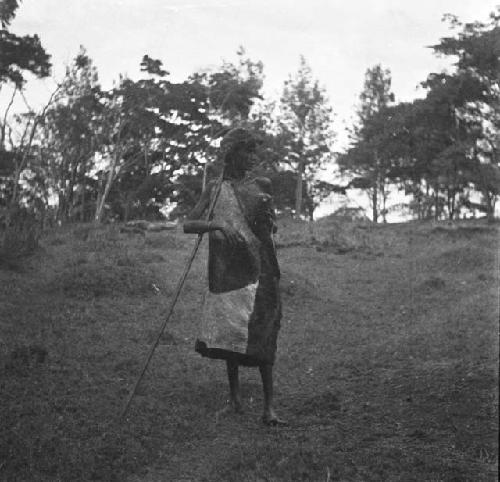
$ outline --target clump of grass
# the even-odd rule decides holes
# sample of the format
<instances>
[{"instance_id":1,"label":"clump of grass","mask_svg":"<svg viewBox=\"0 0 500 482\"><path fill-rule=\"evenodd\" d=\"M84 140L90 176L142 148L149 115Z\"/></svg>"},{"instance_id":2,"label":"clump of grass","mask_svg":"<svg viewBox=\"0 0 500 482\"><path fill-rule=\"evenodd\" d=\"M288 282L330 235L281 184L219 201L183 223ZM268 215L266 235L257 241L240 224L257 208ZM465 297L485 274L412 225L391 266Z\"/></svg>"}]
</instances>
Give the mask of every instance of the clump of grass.
<instances>
[{"instance_id":1,"label":"clump of grass","mask_svg":"<svg viewBox=\"0 0 500 482\"><path fill-rule=\"evenodd\" d=\"M61 246L67 243L66 242L63 238L62 238L57 236L53 238L47 243L51 246Z\"/></svg>"},{"instance_id":2,"label":"clump of grass","mask_svg":"<svg viewBox=\"0 0 500 482\"><path fill-rule=\"evenodd\" d=\"M150 248L157 249L172 249L181 248L185 246L189 238L181 235L176 232L162 232L158 233L148 233L145 242L146 246Z\"/></svg>"},{"instance_id":3,"label":"clump of grass","mask_svg":"<svg viewBox=\"0 0 500 482\"><path fill-rule=\"evenodd\" d=\"M94 261L99 264L114 264L122 266L134 266L136 263L135 257L132 252L134 251L132 244L121 238L118 228L112 225L82 225L73 229L72 235L78 242L72 241L72 244L77 244L79 253L85 253L90 261Z\"/></svg>"},{"instance_id":4,"label":"clump of grass","mask_svg":"<svg viewBox=\"0 0 500 482\"><path fill-rule=\"evenodd\" d=\"M419 286L419 290L424 292L433 292L444 289L446 285L446 284L445 280L440 277L436 276L432 276L422 282Z\"/></svg>"},{"instance_id":5,"label":"clump of grass","mask_svg":"<svg viewBox=\"0 0 500 482\"><path fill-rule=\"evenodd\" d=\"M126 243L124 243L120 235L119 227L117 225L87 224L75 225L71 230L68 241L72 244L78 244L82 250L87 252L102 253L120 251Z\"/></svg>"},{"instance_id":6,"label":"clump of grass","mask_svg":"<svg viewBox=\"0 0 500 482\"><path fill-rule=\"evenodd\" d=\"M141 253L138 257L139 261L142 263L148 264L161 263L166 261L165 257L161 254L152 252L143 252L145 253Z\"/></svg>"},{"instance_id":7,"label":"clump of grass","mask_svg":"<svg viewBox=\"0 0 500 482\"><path fill-rule=\"evenodd\" d=\"M109 250L119 249L123 243L121 243L118 227L112 226L93 226L88 229L90 229L86 240L87 249L90 251L99 252L103 252Z\"/></svg>"},{"instance_id":8,"label":"clump of grass","mask_svg":"<svg viewBox=\"0 0 500 482\"><path fill-rule=\"evenodd\" d=\"M49 291L59 291L72 298L87 299L109 296L142 296L154 294L153 285L158 283L152 272L139 266L104 264L77 264L74 268L65 271L49 284Z\"/></svg>"},{"instance_id":9,"label":"clump of grass","mask_svg":"<svg viewBox=\"0 0 500 482\"><path fill-rule=\"evenodd\" d=\"M78 225L73 229L72 233L74 238L81 241L87 241L89 238L92 228L92 226L88 224L84 224L86 225Z\"/></svg>"},{"instance_id":10,"label":"clump of grass","mask_svg":"<svg viewBox=\"0 0 500 482\"><path fill-rule=\"evenodd\" d=\"M20 217L13 220L0 234L0 269L3 268L16 271L22 269L22 260L36 251L39 245L40 229L35 221L28 217Z\"/></svg>"},{"instance_id":11,"label":"clump of grass","mask_svg":"<svg viewBox=\"0 0 500 482\"><path fill-rule=\"evenodd\" d=\"M157 280L163 280L165 276L158 276L157 266L165 261L163 254L146 248L143 240L130 239L121 235L117 226L96 226L82 225L73 228L66 233L60 231L57 237L67 242L62 246L56 245L58 259L63 262L54 267L46 289L50 292L63 294L69 298L87 300L97 298L117 296L148 296L156 293L161 284ZM53 238L49 236L46 243L52 247L50 242Z\"/></svg>"},{"instance_id":12,"label":"clump of grass","mask_svg":"<svg viewBox=\"0 0 500 482\"><path fill-rule=\"evenodd\" d=\"M48 351L45 347L38 344L23 344L17 346L11 350L5 362L5 369L14 371L18 375L30 369L31 367L45 363L48 355Z\"/></svg>"},{"instance_id":13,"label":"clump of grass","mask_svg":"<svg viewBox=\"0 0 500 482\"><path fill-rule=\"evenodd\" d=\"M483 225L469 224L463 225L454 223L447 225L438 225L432 229L432 233L439 234L443 234L447 235L452 238L470 238L475 236L479 234L488 234L494 232L497 227L489 225Z\"/></svg>"},{"instance_id":14,"label":"clump of grass","mask_svg":"<svg viewBox=\"0 0 500 482\"><path fill-rule=\"evenodd\" d=\"M332 251L339 254L343 254L358 250L371 251L374 243L370 236L370 232L366 228L366 224L358 221L351 222L347 221L327 219L313 223L296 220L290 220L282 221L284 230L278 231L277 240L277 248L283 248L297 246L303 246L314 247L319 251Z\"/></svg>"},{"instance_id":15,"label":"clump of grass","mask_svg":"<svg viewBox=\"0 0 500 482\"><path fill-rule=\"evenodd\" d=\"M467 245L449 249L437 255L430 258L429 263L433 269L452 273L471 271L481 269L489 268L493 269L495 262L493 251L481 246L477 246Z\"/></svg>"}]
</instances>

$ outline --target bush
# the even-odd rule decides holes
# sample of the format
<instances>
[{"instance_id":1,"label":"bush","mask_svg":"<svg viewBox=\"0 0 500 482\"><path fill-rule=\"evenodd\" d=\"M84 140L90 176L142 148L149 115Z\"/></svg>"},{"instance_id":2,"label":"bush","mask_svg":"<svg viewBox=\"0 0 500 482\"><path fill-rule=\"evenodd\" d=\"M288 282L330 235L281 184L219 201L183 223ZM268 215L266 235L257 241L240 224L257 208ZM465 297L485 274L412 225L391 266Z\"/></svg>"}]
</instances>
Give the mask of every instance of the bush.
<instances>
[{"instance_id":1,"label":"bush","mask_svg":"<svg viewBox=\"0 0 500 482\"><path fill-rule=\"evenodd\" d=\"M28 214L21 212L17 213L3 229L0 233L0 269L2 267L15 270L20 268L22 259L27 256L31 255L38 248L41 231L36 219Z\"/></svg>"}]
</instances>

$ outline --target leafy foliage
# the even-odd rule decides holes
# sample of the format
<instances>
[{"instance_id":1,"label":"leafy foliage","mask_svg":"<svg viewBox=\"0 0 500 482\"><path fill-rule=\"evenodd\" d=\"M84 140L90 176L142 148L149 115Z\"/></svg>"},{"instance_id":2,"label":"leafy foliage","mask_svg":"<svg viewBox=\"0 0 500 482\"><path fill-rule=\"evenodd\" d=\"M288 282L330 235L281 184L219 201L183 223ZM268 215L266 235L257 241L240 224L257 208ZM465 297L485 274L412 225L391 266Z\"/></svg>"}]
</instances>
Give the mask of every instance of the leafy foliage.
<instances>
[{"instance_id":1,"label":"leafy foliage","mask_svg":"<svg viewBox=\"0 0 500 482\"><path fill-rule=\"evenodd\" d=\"M0 4L0 21L2 28L0 31L0 83L9 81L20 87L26 81L23 74L26 70L39 77L45 77L49 75L50 69L50 57L45 51L41 44L39 37L35 35L18 36L6 30L15 16L19 4L18 0L3 0Z\"/></svg>"},{"instance_id":2,"label":"leafy foliage","mask_svg":"<svg viewBox=\"0 0 500 482\"><path fill-rule=\"evenodd\" d=\"M313 205L319 201L313 194L310 188L317 173L330 158L334 134L332 128L332 110L329 104L325 91L313 77L311 69L302 55L298 71L285 82L280 106L281 116L278 121L279 129L279 144L283 152L281 162L288 165L295 173L296 183L295 206L295 215L300 216L303 209L303 188L301 184L305 184L309 207L309 216L312 217Z\"/></svg>"},{"instance_id":3,"label":"leafy foliage","mask_svg":"<svg viewBox=\"0 0 500 482\"><path fill-rule=\"evenodd\" d=\"M476 205L469 197L479 191L483 199L482 210L492 217L496 198L500 191L500 168L498 155L500 124L499 95L500 91L499 76L500 52L498 14L492 13L489 23L462 24L454 17L446 17L453 29L459 30L456 35L444 38L431 48L438 54L457 57L455 72L449 73L431 73L423 84L427 89L426 98L390 106L389 82L381 82L383 70L379 68L368 72L365 90L361 96L360 124L354 131L354 142L350 149L339 158L340 167L353 178L350 186L367 190L371 194L374 220L378 218L379 192L384 200L385 184L394 184L413 196L410 207L420 217L440 217L446 214L450 219L459 216L461 209Z\"/></svg>"},{"instance_id":4,"label":"leafy foliage","mask_svg":"<svg viewBox=\"0 0 500 482\"><path fill-rule=\"evenodd\" d=\"M7 83L13 83L13 88L10 100L0 118L0 205L6 206L13 214L17 208L20 188L19 183L22 173L26 168L32 155L31 148L36 127L42 118L31 112L23 116L17 116L16 121L21 127L22 134L16 140L12 134L13 130L8 121L8 114L17 93L23 89L26 71L38 77L46 77L50 71L50 56L45 52L37 35L18 36L8 31L11 22L15 16L19 4L19 0L5 0L0 3L0 89ZM10 214L8 214L6 224L10 225ZM10 146L6 146L8 137Z\"/></svg>"},{"instance_id":5,"label":"leafy foliage","mask_svg":"<svg viewBox=\"0 0 500 482\"><path fill-rule=\"evenodd\" d=\"M258 164L255 174L268 176L274 185L278 207L301 216L305 211L312 220L314 208L332 192L345 192L345 188L365 190L371 202L373 220L386 219L388 194L397 187L412 197L408 207L419 217L458 217L462 211L478 207L492 217L500 188L500 158L499 12L493 12L488 22L463 24L455 17L447 16L454 33L430 47L438 54L457 58L453 72L430 73L423 85L427 90L425 98L405 103L394 103L390 70L377 64L366 71L350 148L336 159L347 185L334 185L321 177L325 167L333 167L333 113L325 91L302 56L297 71L285 81L280 101L263 101L264 66L239 48L234 61L224 61L216 68L196 72L183 81L174 82L161 60L144 55L140 63L142 75L138 80L120 76L113 88L102 90L94 63L83 47L70 65L53 101L40 113L27 112L8 119L8 112L17 93L22 91L27 71L39 76L48 76L50 62L37 36L18 37L7 30L20 2L9 0L0 5L0 82L13 84L12 98L0 121L0 202L3 206L28 205L35 211L47 211L59 222L160 217L165 210L180 217L193 207L206 182L219 171L219 140L234 126L246 127L262 140L257 149ZM14 128L23 134L15 138Z\"/></svg>"},{"instance_id":6,"label":"leafy foliage","mask_svg":"<svg viewBox=\"0 0 500 482\"><path fill-rule=\"evenodd\" d=\"M377 222L380 210L383 209L382 213L385 217L385 204L387 196L387 190L386 186L390 167L387 155L384 150L390 149L387 136L387 123L393 114L389 107L394 100L394 95L391 91L391 74L389 69L385 69L379 64L366 70L363 90L360 95L361 104L358 111L359 125L354 128L353 135L353 146L339 161L340 166L344 173L348 173L357 176L356 186L366 191L369 195L372 204L373 222Z\"/></svg>"},{"instance_id":7,"label":"leafy foliage","mask_svg":"<svg viewBox=\"0 0 500 482\"><path fill-rule=\"evenodd\" d=\"M12 20L15 16L16 11L19 6L19 0L3 0L0 4L0 22L3 29L9 26Z\"/></svg>"},{"instance_id":8,"label":"leafy foliage","mask_svg":"<svg viewBox=\"0 0 500 482\"><path fill-rule=\"evenodd\" d=\"M50 57L45 51L37 35L28 35L21 37L4 30L0 30L0 82L10 81L20 87L26 81L22 71L28 71L38 77L45 77L49 75L50 71Z\"/></svg>"},{"instance_id":9,"label":"leafy foliage","mask_svg":"<svg viewBox=\"0 0 500 482\"><path fill-rule=\"evenodd\" d=\"M89 203L93 196L94 181L91 174L98 145L103 135L102 121L104 112L101 97L102 93L98 80L97 72L90 58L82 46L72 65L68 67L55 103L48 109L46 121L40 130L38 136L39 149L38 162L35 168L45 180L44 187L47 197L57 196L58 202L57 218L62 222L71 219L88 220Z\"/></svg>"}]
</instances>

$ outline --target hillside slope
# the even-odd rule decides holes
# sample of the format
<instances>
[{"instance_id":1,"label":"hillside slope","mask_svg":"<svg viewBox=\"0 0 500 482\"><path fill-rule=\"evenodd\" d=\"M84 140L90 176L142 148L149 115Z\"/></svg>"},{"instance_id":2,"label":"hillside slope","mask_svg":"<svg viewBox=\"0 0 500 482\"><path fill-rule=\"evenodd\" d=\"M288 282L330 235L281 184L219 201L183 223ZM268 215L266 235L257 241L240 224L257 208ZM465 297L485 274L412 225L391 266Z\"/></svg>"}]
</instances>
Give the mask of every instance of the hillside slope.
<instances>
[{"instance_id":1,"label":"hillside slope","mask_svg":"<svg viewBox=\"0 0 500 482\"><path fill-rule=\"evenodd\" d=\"M177 232L149 233L144 236L122 233L116 225L93 230L87 226L71 227L46 235L41 250L18 271L0 270L0 480L210 481L423 480L495 481L498 425L498 228L479 223L386 225L348 224L327 220L312 224L282 221L278 237L284 309L276 369L276 402L280 415L290 423L284 428L272 429L260 425L261 387L257 369L243 369L241 377L246 413L216 420L215 415L228 397L223 363L200 358L192 349L200 315L207 254L202 251L196 261L178 305L125 422L117 417L160 325L194 239Z\"/></svg>"}]
</instances>

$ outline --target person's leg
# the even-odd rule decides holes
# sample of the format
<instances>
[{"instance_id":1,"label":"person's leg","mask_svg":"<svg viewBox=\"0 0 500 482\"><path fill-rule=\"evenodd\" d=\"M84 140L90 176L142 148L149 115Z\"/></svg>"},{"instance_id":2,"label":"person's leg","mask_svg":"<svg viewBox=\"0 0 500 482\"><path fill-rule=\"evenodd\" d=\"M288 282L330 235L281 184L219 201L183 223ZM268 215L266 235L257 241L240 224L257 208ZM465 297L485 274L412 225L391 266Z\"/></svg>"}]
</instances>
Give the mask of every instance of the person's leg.
<instances>
[{"instance_id":1,"label":"person's leg","mask_svg":"<svg viewBox=\"0 0 500 482\"><path fill-rule=\"evenodd\" d=\"M265 424L272 425L276 425L286 423L278 417L274 410L273 405L273 365L269 364L263 364L259 366L262 379L264 396L264 411L262 420Z\"/></svg>"},{"instance_id":2,"label":"person's leg","mask_svg":"<svg viewBox=\"0 0 500 482\"><path fill-rule=\"evenodd\" d=\"M233 360L226 360L227 366L227 371L229 384L230 394L230 405L233 410L238 413L242 411L242 405L239 387L239 375L238 370L239 366L237 361Z\"/></svg>"}]
</instances>

